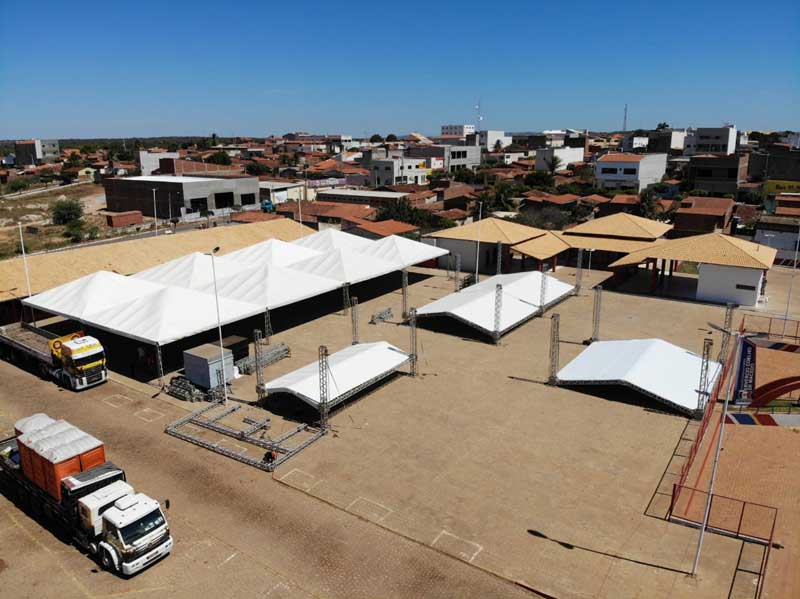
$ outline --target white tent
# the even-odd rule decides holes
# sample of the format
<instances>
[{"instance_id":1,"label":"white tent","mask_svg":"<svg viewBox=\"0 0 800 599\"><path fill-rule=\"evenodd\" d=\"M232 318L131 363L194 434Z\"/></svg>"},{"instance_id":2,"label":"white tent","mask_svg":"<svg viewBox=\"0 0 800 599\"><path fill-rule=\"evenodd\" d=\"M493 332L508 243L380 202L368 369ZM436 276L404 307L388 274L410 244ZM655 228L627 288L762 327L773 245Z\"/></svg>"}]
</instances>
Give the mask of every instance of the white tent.
<instances>
[{"instance_id":1,"label":"white tent","mask_svg":"<svg viewBox=\"0 0 800 599\"><path fill-rule=\"evenodd\" d=\"M342 232L335 229L329 228L322 231L303 237L292 242L293 244L320 252L328 252L339 249L360 250L368 248L373 242L367 239L354 235Z\"/></svg>"},{"instance_id":2,"label":"white tent","mask_svg":"<svg viewBox=\"0 0 800 599\"><path fill-rule=\"evenodd\" d=\"M136 279L191 289L198 289L204 287L209 283L213 282L212 257L204 253L196 252L153 267L132 275ZM217 279L233 274L244 268L233 261L224 261L218 257L215 262L214 267Z\"/></svg>"},{"instance_id":3,"label":"white tent","mask_svg":"<svg viewBox=\"0 0 800 599\"><path fill-rule=\"evenodd\" d=\"M449 250L422 243L403 237L392 235L373 242L371 245L359 250L360 253L400 265L399 268L403 268L446 255Z\"/></svg>"},{"instance_id":4,"label":"white tent","mask_svg":"<svg viewBox=\"0 0 800 599\"><path fill-rule=\"evenodd\" d=\"M223 262L227 264L249 267L249 266L270 265L286 266L317 255L319 252L305 247L275 239L271 239L249 246L222 256L217 263Z\"/></svg>"},{"instance_id":5,"label":"white tent","mask_svg":"<svg viewBox=\"0 0 800 599\"><path fill-rule=\"evenodd\" d=\"M289 268L313 275L333 278L341 284L348 283L352 284L374 278L402 268L397 264L368 256L356 251L347 249L335 249L303 261L292 264Z\"/></svg>"},{"instance_id":6,"label":"white tent","mask_svg":"<svg viewBox=\"0 0 800 599\"><path fill-rule=\"evenodd\" d=\"M217 289L220 296L244 302L256 304L271 309L297 302L341 287L341 283L333 279L263 262L259 265L244 269L227 277L217 280ZM199 290L214 294L213 282L208 284Z\"/></svg>"},{"instance_id":7,"label":"white tent","mask_svg":"<svg viewBox=\"0 0 800 599\"><path fill-rule=\"evenodd\" d=\"M417 310L417 315L422 317L440 315L450 316L490 335L497 332L501 335L535 315L540 309L542 278L547 280L545 291L545 305L548 306L567 296L573 291L574 287L551 276L535 271L492 276L477 284L448 295ZM495 292L497 284L502 285L502 294L499 332L495 330Z\"/></svg>"},{"instance_id":8,"label":"white tent","mask_svg":"<svg viewBox=\"0 0 800 599\"><path fill-rule=\"evenodd\" d=\"M328 359L329 375L328 380L329 408L355 393L395 371L409 360L409 355L387 342L380 342L352 345L330 355ZM313 407L318 409L320 405L320 382L318 362L313 362L267 383L268 393L282 392L292 394Z\"/></svg>"},{"instance_id":9,"label":"white tent","mask_svg":"<svg viewBox=\"0 0 800 599\"><path fill-rule=\"evenodd\" d=\"M621 385L630 387L657 399L683 412L691 412L698 408L698 392L702 362L702 357L680 347L659 339L637 339L633 340L605 341L595 342L557 373L558 384L573 385ZM710 361L708 371L708 391L712 387L720 370L720 363Z\"/></svg>"},{"instance_id":10,"label":"white tent","mask_svg":"<svg viewBox=\"0 0 800 599\"><path fill-rule=\"evenodd\" d=\"M144 280L138 280L112 272L98 271L31 297L22 301L25 305L70 318L83 319L94 313L101 311L122 302L158 291L163 286Z\"/></svg>"},{"instance_id":11,"label":"white tent","mask_svg":"<svg viewBox=\"0 0 800 599\"><path fill-rule=\"evenodd\" d=\"M199 333L213 329L217 326L217 315L214 295L177 287L163 287L159 291L121 303L101 312L92 314L91 319L84 319L87 323L102 329L145 342L163 345ZM241 320L264 312L264 305L243 302L219 297L220 320L223 325Z\"/></svg>"}]
</instances>

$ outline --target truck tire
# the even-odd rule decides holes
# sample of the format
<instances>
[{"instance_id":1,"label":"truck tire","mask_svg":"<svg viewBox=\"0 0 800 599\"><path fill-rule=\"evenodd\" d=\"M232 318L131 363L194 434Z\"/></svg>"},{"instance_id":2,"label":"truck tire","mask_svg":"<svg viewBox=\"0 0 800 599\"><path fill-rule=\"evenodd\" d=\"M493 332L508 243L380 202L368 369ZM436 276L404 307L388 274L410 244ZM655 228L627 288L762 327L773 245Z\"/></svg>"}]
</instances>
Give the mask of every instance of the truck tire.
<instances>
[{"instance_id":1,"label":"truck tire","mask_svg":"<svg viewBox=\"0 0 800 599\"><path fill-rule=\"evenodd\" d=\"M116 572L117 570L115 563L110 553L107 549L102 549L100 557L101 564L103 568L110 572Z\"/></svg>"}]
</instances>

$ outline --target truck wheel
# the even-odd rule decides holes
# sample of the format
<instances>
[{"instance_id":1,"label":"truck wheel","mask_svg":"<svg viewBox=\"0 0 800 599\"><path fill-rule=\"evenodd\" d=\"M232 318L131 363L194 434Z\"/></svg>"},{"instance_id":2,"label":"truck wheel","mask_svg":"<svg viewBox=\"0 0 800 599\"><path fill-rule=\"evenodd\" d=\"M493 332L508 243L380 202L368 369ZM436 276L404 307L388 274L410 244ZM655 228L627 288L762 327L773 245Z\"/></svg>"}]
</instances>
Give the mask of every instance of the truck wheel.
<instances>
[{"instance_id":1,"label":"truck wheel","mask_svg":"<svg viewBox=\"0 0 800 599\"><path fill-rule=\"evenodd\" d=\"M108 550L103 549L101 553L101 563L103 568L111 572L116 572L116 567L114 563L113 559Z\"/></svg>"},{"instance_id":2,"label":"truck wheel","mask_svg":"<svg viewBox=\"0 0 800 599\"><path fill-rule=\"evenodd\" d=\"M71 390L73 389L70 378L67 374L63 374L62 377L63 385L65 389Z\"/></svg>"}]
</instances>

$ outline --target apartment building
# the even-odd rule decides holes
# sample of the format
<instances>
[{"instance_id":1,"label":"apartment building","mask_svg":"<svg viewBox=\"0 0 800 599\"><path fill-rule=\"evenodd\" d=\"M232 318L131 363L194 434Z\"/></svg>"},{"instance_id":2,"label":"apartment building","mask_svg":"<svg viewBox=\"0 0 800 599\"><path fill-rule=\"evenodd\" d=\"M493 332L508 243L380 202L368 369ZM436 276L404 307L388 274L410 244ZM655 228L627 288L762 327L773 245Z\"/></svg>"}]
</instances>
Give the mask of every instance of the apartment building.
<instances>
[{"instance_id":1,"label":"apartment building","mask_svg":"<svg viewBox=\"0 0 800 599\"><path fill-rule=\"evenodd\" d=\"M722 156L722 155L705 154L692 156L687 169L687 177L690 189L699 189L714 194L722 195L727 194L736 194L741 183L747 183L749 158L749 154L738 155L734 154Z\"/></svg>"},{"instance_id":2,"label":"apartment building","mask_svg":"<svg viewBox=\"0 0 800 599\"><path fill-rule=\"evenodd\" d=\"M59 140L53 140L30 139L30 140L15 141L15 150L16 164L21 166L38 165L45 163L52 163L60 158Z\"/></svg>"},{"instance_id":3,"label":"apartment building","mask_svg":"<svg viewBox=\"0 0 800 599\"><path fill-rule=\"evenodd\" d=\"M466 137L467 135L474 134L476 130L475 125L467 124L453 124L449 125L441 125L441 136L455 136Z\"/></svg>"},{"instance_id":4,"label":"apartment building","mask_svg":"<svg viewBox=\"0 0 800 599\"><path fill-rule=\"evenodd\" d=\"M732 125L713 128L706 127L693 129L689 129L686 136L684 154L689 155L705 153L709 153L732 154L736 152L738 135L736 127Z\"/></svg>"},{"instance_id":5,"label":"apartment building","mask_svg":"<svg viewBox=\"0 0 800 599\"><path fill-rule=\"evenodd\" d=\"M601 157L595 164L595 175L599 188L633 188L640 192L648 186L660 182L666 171L667 154L640 154L610 153Z\"/></svg>"}]
</instances>

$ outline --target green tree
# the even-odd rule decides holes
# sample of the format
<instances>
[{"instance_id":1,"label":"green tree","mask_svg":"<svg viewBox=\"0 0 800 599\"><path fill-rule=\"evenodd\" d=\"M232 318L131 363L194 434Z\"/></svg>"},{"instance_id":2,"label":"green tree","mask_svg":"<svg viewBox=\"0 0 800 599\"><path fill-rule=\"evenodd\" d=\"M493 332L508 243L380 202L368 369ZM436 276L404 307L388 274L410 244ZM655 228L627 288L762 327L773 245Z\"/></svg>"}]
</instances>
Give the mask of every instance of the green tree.
<instances>
[{"instance_id":1,"label":"green tree","mask_svg":"<svg viewBox=\"0 0 800 599\"><path fill-rule=\"evenodd\" d=\"M524 182L529 187L537 189L552 189L554 182L554 177L550 172L544 171L531 171L525 175Z\"/></svg>"},{"instance_id":2,"label":"green tree","mask_svg":"<svg viewBox=\"0 0 800 599\"><path fill-rule=\"evenodd\" d=\"M210 142L212 146L217 145L218 141L218 138L216 133L211 133L211 137Z\"/></svg>"},{"instance_id":3,"label":"green tree","mask_svg":"<svg viewBox=\"0 0 800 599\"><path fill-rule=\"evenodd\" d=\"M72 167L74 168L80 166L82 162L81 157L78 153L72 152L67 159L66 163L68 167Z\"/></svg>"},{"instance_id":4,"label":"green tree","mask_svg":"<svg viewBox=\"0 0 800 599\"><path fill-rule=\"evenodd\" d=\"M167 150L170 152L177 152L179 148L178 144L173 142L174 143L170 143L167 147Z\"/></svg>"},{"instance_id":5,"label":"green tree","mask_svg":"<svg viewBox=\"0 0 800 599\"><path fill-rule=\"evenodd\" d=\"M66 224L64 232L64 236L69 238L74 243L80 242L84 238L85 228L85 223L81 218L71 221Z\"/></svg>"},{"instance_id":6,"label":"green tree","mask_svg":"<svg viewBox=\"0 0 800 599\"><path fill-rule=\"evenodd\" d=\"M411 224L423 228L427 228L433 226L433 217L431 212L413 207L408 199L400 199L398 200L392 200L381 205L378 211L377 220L379 221L392 219Z\"/></svg>"},{"instance_id":7,"label":"green tree","mask_svg":"<svg viewBox=\"0 0 800 599\"><path fill-rule=\"evenodd\" d=\"M499 138L495 143L493 148L494 152L499 153L503 151L503 146L502 142Z\"/></svg>"},{"instance_id":8,"label":"green tree","mask_svg":"<svg viewBox=\"0 0 800 599\"><path fill-rule=\"evenodd\" d=\"M670 127L669 123L665 122L659 122L655 129L658 131L667 129L671 128Z\"/></svg>"},{"instance_id":9,"label":"green tree","mask_svg":"<svg viewBox=\"0 0 800 599\"><path fill-rule=\"evenodd\" d=\"M638 215L649 219L653 219L656 217L658 210L658 198L656 192L652 187L649 187L640 193L640 202L638 206Z\"/></svg>"},{"instance_id":10,"label":"green tree","mask_svg":"<svg viewBox=\"0 0 800 599\"><path fill-rule=\"evenodd\" d=\"M222 151L218 151L206 158L205 161L212 164L225 165L230 165L232 162L231 158L226 152Z\"/></svg>"},{"instance_id":11,"label":"green tree","mask_svg":"<svg viewBox=\"0 0 800 599\"><path fill-rule=\"evenodd\" d=\"M24 190L29 186L29 182L25 178L17 177L18 178L11 179L7 185L8 191L13 193Z\"/></svg>"},{"instance_id":12,"label":"green tree","mask_svg":"<svg viewBox=\"0 0 800 599\"><path fill-rule=\"evenodd\" d=\"M388 142L394 142L398 141L398 139L396 135L392 133L391 133L387 135L386 140Z\"/></svg>"},{"instance_id":13,"label":"green tree","mask_svg":"<svg viewBox=\"0 0 800 599\"><path fill-rule=\"evenodd\" d=\"M558 156L554 154L553 156L547 163L550 173L553 174L560 169L563 164L562 159Z\"/></svg>"},{"instance_id":14,"label":"green tree","mask_svg":"<svg viewBox=\"0 0 800 599\"><path fill-rule=\"evenodd\" d=\"M383 137L378 134L373 134L369 139L370 143L380 143L384 141Z\"/></svg>"},{"instance_id":15,"label":"green tree","mask_svg":"<svg viewBox=\"0 0 800 599\"><path fill-rule=\"evenodd\" d=\"M83 215L83 206L80 200L76 199L65 198L59 199L53 204L51 210L52 222L57 225L67 224L81 219Z\"/></svg>"},{"instance_id":16,"label":"green tree","mask_svg":"<svg viewBox=\"0 0 800 599\"><path fill-rule=\"evenodd\" d=\"M245 168L246 173L253 176L257 176L268 175L272 173L272 169L264 165L254 162L249 162Z\"/></svg>"}]
</instances>

